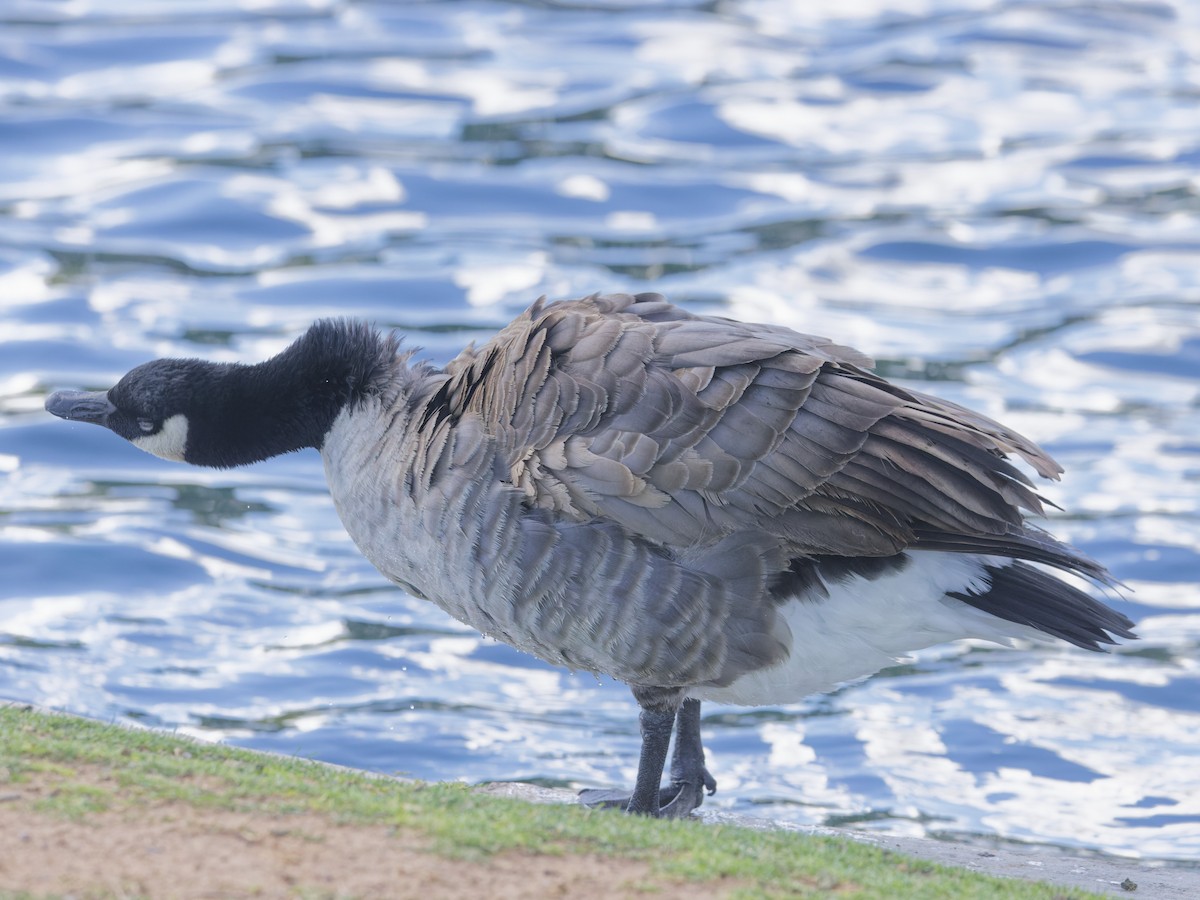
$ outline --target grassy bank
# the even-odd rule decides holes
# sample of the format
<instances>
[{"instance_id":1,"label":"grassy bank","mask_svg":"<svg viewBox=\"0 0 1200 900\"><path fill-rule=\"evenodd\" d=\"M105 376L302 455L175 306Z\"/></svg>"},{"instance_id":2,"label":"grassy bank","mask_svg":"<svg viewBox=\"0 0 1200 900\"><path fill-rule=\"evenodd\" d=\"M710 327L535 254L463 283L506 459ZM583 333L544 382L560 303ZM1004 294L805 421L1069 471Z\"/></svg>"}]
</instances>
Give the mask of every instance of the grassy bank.
<instances>
[{"instance_id":1,"label":"grassy bank","mask_svg":"<svg viewBox=\"0 0 1200 900\"><path fill-rule=\"evenodd\" d=\"M277 851L284 873L237 876L247 883L229 885L237 867L216 866L226 895L376 896L368 868L374 864L393 873L384 884L404 883L388 896L468 896L456 878L484 879L493 894L503 896L501 872L515 875L511 897L535 888L526 873L555 871L576 878L574 896L819 896L897 898L1082 898L1099 896L1048 885L995 879L891 854L846 840L762 832L693 822L661 822L571 807L533 805L481 795L461 785L403 783L319 765L11 706L0 710L0 810L10 838L28 854L57 841L76 854L96 844L96 884L76 883L91 869L79 866L73 881L22 881L20 855L0 860L0 896L202 896L198 882L157 883L157 876L138 872L136 859L124 861L134 869L107 870L122 828L132 831L151 859L178 851L182 867L199 839L229 838L232 848L284 847L290 839L302 849ZM302 863L321 847L376 847L367 858L348 860L354 871L330 871L345 854L334 854L309 884ZM213 869L200 864L188 871L200 873Z\"/></svg>"}]
</instances>

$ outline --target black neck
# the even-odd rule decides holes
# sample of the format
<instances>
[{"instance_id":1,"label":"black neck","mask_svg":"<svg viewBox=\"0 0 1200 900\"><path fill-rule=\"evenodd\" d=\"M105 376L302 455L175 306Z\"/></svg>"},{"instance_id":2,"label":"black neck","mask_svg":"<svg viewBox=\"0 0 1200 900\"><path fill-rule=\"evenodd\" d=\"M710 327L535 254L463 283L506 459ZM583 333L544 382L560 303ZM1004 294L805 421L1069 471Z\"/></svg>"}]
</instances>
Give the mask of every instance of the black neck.
<instances>
[{"instance_id":1,"label":"black neck","mask_svg":"<svg viewBox=\"0 0 1200 900\"><path fill-rule=\"evenodd\" d=\"M188 415L187 463L230 468L308 447L320 449L332 424L342 410L384 389L396 365L396 340L382 336L365 324L340 320L322 320L278 356L257 365L208 365L203 390L198 390Z\"/></svg>"}]
</instances>

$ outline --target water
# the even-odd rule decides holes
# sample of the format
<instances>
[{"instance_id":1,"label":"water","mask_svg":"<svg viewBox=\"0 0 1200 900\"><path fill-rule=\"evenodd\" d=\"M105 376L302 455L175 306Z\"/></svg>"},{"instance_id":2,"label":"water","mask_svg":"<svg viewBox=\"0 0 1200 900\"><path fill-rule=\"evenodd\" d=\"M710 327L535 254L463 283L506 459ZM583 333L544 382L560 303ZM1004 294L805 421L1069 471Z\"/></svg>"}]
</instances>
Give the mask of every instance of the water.
<instances>
[{"instance_id":1,"label":"water","mask_svg":"<svg viewBox=\"0 0 1200 900\"><path fill-rule=\"evenodd\" d=\"M255 361L280 349L317 316L346 313L404 329L436 361L489 334L536 297L651 288L703 310L825 333L875 354L885 374L994 414L1043 443L1069 470L1046 494L1062 507L1051 527L1110 566L1129 589L1113 602L1137 620L1144 640L1105 656L1052 646L1005 651L978 644L936 648L869 681L780 710L708 707L704 727L723 809L905 834L978 834L1158 858L1196 859L1200 845L1200 17L1192 2L958 0L530 3L128 2L14 2L0 17L0 696L262 748L432 779L524 779L579 787L631 783L637 748L635 709L623 686L556 670L476 635L388 585L358 556L335 517L313 452L233 472L199 471L155 460L95 428L54 421L40 409L48 389L106 387L131 366L161 354Z\"/></svg>"}]
</instances>

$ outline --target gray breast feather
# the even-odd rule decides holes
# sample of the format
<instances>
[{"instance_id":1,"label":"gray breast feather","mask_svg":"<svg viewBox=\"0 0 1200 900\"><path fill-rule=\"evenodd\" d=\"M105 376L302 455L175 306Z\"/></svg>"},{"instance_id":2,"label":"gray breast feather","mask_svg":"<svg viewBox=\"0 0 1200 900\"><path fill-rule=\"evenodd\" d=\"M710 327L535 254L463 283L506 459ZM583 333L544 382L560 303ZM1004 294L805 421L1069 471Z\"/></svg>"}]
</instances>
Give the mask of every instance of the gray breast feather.
<instances>
[{"instance_id":1,"label":"gray breast feather","mask_svg":"<svg viewBox=\"0 0 1200 900\"><path fill-rule=\"evenodd\" d=\"M560 656L567 665L606 672L629 683L658 685L727 684L742 673L783 660L791 646L790 634L776 619L775 605L753 602L766 593L779 562L778 550L766 541L732 535L700 554L675 556L609 522L572 522L553 512L521 518L520 570L524 577L510 609L516 632L539 642L538 655Z\"/></svg>"},{"instance_id":2,"label":"gray breast feather","mask_svg":"<svg viewBox=\"0 0 1200 900\"><path fill-rule=\"evenodd\" d=\"M763 603L785 562L778 541L763 534L733 534L702 548L674 549L638 536L609 519L585 519L559 511L529 507L522 492L498 476L494 445L474 413L466 413L454 425L416 431L405 428L405 416L397 420L402 442L381 441L394 449L396 466L414 472L391 496L382 526L347 516L346 526L378 568L478 629L549 661L607 674L633 684L722 686L748 671L783 660L791 647L791 636L772 603ZM355 495L382 489L364 473L349 489Z\"/></svg>"}]
</instances>

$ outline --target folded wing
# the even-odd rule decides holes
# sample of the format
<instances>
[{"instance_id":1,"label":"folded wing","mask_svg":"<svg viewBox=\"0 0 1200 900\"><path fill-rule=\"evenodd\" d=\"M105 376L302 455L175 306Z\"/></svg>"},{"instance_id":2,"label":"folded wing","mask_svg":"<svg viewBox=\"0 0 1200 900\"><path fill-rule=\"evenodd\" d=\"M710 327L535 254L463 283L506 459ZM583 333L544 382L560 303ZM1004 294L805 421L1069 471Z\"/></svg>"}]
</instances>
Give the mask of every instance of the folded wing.
<instances>
[{"instance_id":1,"label":"folded wing","mask_svg":"<svg viewBox=\"0 0 1200 900\"><path fill-rule=\"evenodd\" d=\"M430 403L430 415L478 415L501 448L512 482L526 494L529 504L585 519L602 516L653 542L679 549L708 545L736 531L772 534L790 556L888 556L909 547L1009 555L1048 563L1104 579L1104 569L1023 522L1023 511L1041 512L1042 505L1028 478L1006 459L1019 455L1042 476L1057 477L1061 468L1038 446L988 418L952 403L892 385L870 372L871 360L850 348L784 328L689 314L656 294L593 296L580 301L534 306L485 346L467 351L446 367L450 377Z\"/></svg>"}]
</instances>

